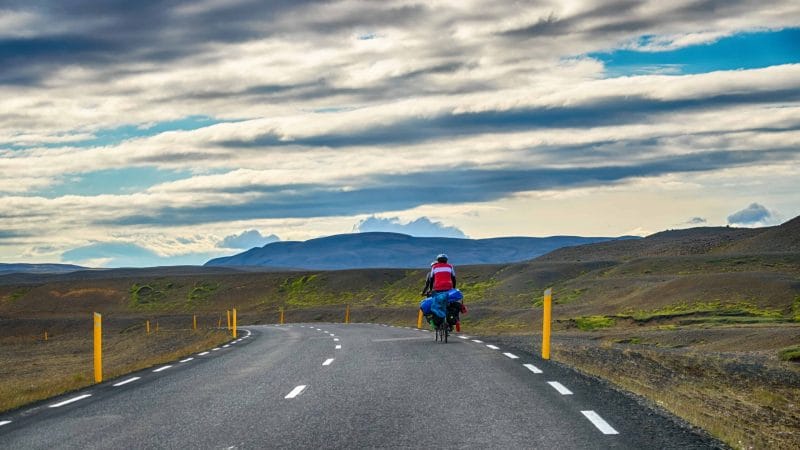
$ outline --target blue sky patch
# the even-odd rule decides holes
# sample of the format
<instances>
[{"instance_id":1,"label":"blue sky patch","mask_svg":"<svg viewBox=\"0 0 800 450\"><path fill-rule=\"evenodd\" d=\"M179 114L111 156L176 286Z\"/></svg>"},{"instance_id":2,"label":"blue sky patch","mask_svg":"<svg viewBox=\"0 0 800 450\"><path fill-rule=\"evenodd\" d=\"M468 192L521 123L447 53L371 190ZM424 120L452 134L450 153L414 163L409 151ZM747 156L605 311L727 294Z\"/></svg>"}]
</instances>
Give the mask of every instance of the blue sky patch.
<instances>
[{"instance_id":1,"label":"blue sky patch","mask_svg":"<svg viewBox=\"0 0 800 450\"><path fill-rule=\"evenodd\" d=\"M587 55L604 63L607 77L630 76L652 74L697 74L723 70L754 69L785 64L800 63L800 28L791 28L778 31L768 31L749 33L743 33L723 38L715 42L659 52L628 50L617 50L610 52L591 53ZM638 43L645 45L653 40L655 36L643 36Z\"/></svg>"},{"instance_id":2,"label":"blue sky patch","mask_svg":"<svg viewBox=\"0 0 800 450\"><path fill-rule=\"evenodd\" d=\"M61 182L37 194L49 198L54 198L66 195L82 195L87 196L108 194L112 195L129 194L142 191L154 185L190 177L192 172L184 171L161 170L151 167L131 167L127 168L102 170L81 174L76 174L68 177Z\"/></svg>"}]
</instances>

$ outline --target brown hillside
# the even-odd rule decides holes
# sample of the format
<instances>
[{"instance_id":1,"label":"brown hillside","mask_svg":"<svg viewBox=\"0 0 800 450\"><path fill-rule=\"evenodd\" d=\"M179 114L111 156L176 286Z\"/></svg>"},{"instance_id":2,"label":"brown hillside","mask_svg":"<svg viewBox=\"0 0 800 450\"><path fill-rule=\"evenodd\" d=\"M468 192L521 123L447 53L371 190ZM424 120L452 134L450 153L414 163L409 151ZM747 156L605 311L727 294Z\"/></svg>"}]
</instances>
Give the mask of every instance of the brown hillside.
<instances>
[{"instance_id":1,"label":"brown hillside","mask_svg":"<svg viewBox=\"0 0 800 450\"><path fill-rule=\"evenodd\" d=\"M765 231L754 236L746 239L734 242L720 250L723 252L733 254L737 253L742 254L772 253L787 252L800 252L800 216L799 216L779 226L765 229Z\"/></svg>"},{"instance_id":2,"label":"brown hillside","mask_svg":"<svg viewBox=\"0 0 800 450\"><path fill-rule=\"evenodd\" d=\"M770 229L762 228L756 229L721 227L700 227L687 229L663 231L640 239L613 241L562 248L537 258L536 261L545 262L568 261L628 261L636 258L651 257L701 255L729 248L736 243L756 237Z\"/></svg>"}]
</instances>

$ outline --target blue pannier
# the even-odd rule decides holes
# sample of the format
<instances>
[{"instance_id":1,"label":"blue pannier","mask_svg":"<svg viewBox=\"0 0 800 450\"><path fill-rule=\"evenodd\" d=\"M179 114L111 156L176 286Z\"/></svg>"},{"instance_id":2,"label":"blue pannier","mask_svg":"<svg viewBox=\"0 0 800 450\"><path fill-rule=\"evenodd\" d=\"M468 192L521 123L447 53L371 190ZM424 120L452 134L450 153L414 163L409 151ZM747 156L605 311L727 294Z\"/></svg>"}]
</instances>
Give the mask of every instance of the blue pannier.
<instances>
[{"instance_id":1,"label":"blue pannier","mask_svg":"<svg viewBox=\"0 0 800 450\"><path fill-rule=\"evenodd\" d=\"M441 318L445 318L446 314L448 299L447 292L438 293L432 297L431 312L435 315Z\"/></svg>"},{"instance_id":2,"label":"blue pannier","mask_svg":"<svg viewBox=\"0 0 800 450\"><path fill-rule=\"evenodd\" d=\"M463 295L461 291L457 289L453 288L455 289L452 289L447 292L448 298L448 302L459 302L463 299Z\"/></svg>"},{"instance_id":3,"label":"blue pannier","mask_svg":"<svg viewBox=\"0 0 800 450\"><path fill-rule=\"evenodd\" d=\"M425 315L431 314L431 306L433 302L433 298L429 297L424 299L423 299L420 304L420 308Z\"/></svg>"}]
</instances>

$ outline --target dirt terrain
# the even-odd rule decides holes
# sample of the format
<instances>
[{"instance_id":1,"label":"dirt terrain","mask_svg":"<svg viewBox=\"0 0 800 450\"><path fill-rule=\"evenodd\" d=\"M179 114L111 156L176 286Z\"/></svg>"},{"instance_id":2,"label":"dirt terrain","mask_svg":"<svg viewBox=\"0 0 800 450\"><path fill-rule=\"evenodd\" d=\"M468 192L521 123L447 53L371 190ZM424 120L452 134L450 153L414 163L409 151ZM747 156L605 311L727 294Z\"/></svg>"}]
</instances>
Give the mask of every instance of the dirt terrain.
<instances>
[{"instance_id":1,"label":"dirt terrain","mask_svg":"<svg viewBox=\"0 0 800 450\"><path fill-rule=\"evenodd\" d=\"M463 317L463 329L470 333L509 336L527 346L538 345L543 289L553 288L554 358L645 397L738 448L796 448L800 443L798 416L800 357L800 251L797 247L800 217L778 227L758 229L705 228L669 231L638 240L609 242L563 249L532 261L502 265L458 266L458 282L470 312ZM351 306L351 320L414 325L426 270L384 269L328 271L262 271L181 267L79 272L57 275L0 275L0 315L4 348L1 364L26 359L42 365L56 353L81 355L87 348L91 312L96 311L118 322L108 344L121 337L136 337L129 346L144 345L143 320L159 321L164 329L184 329L174 351L205 342L187 331L192 313L200 315L203 328L216 327L232 306L239 310L240 323L277 323L282 308L287 322L343 322L346 304ZM58 338L44 345L38 339L46 328L55 336L76 336L74 346L52 351ZM85 380L85 360L73 369L67 357L63 372ZM0 373L1 384L27 375L7 371ZM154 353L173 351L164 347Z\"/></svg>"}]
</instances>

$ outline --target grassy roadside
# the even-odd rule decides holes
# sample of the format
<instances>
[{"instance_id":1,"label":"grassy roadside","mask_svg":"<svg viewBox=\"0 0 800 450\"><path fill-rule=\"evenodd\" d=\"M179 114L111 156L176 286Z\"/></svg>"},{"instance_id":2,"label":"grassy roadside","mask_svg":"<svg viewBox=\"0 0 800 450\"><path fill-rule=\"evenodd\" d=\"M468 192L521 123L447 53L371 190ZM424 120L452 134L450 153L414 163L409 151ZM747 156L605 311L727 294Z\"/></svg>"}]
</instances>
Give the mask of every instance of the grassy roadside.
<instances>
[{"instance_id":1,"label":"grassy roadside","mask_svg":"<svg viewBox=\"0 0 800 450\"><path fill-rule=\"evenodd\" d=\"M93 358L91 337L84 333L57 333L44 342L41 336L10 336L0 337L0 346L4 349L0 356L0 412L11 410L26 404L85 387L93 384ZM230 339L227 333L216 330L200 330L193 332L187 330L163 331L146 335L138 330L104 329L103 343L104 379L108 380L161 363L172 361L183 356L215 346Z\"/></svg>"}]
</instances>

